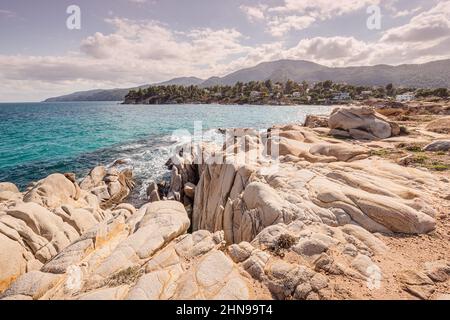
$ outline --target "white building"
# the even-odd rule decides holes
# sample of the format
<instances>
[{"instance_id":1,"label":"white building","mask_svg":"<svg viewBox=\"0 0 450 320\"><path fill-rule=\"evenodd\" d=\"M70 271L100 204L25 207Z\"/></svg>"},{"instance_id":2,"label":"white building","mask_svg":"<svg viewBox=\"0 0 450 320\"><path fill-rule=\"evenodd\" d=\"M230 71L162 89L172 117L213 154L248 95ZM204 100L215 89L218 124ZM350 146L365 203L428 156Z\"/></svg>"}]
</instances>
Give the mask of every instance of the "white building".
<instances>
[{"instance_id":1,"label":"white building","mask_svg":"<svg viewBox=\"0 0 450 320\"><path fill-rule=\"evenodd\" d=\"M415 99L415 94L411 92L409 92L401 95L397 95L396 97L396 101L399 102L406 102L411 101Z\"/></svg>"},{"instance_id":2,"label":"white building","mask_svg":"<svg viewBox=\"0 0 450 320\"><path fill-rule=\"evenodd\" d=\"M251 91L250 96L252 98L256 98L260 97L261 93L257 91Z\"/></svg>"},{"instance_id":3,"label":"white building","mask_svg":"<svg viewBox=\"0 0 450 320\"><path fill-rule=\"evenodd\" d=\"M295 98L300 98L301 97L301 93L299 92L293 92L292 96Z\"/></svg>"},{"instance_id":4,"label":"white building","mask_svg":"<svg viewBox=\"0 0 450 320\"><path fill-rule=\"evenodd\" d=\"M335 94L332 100L336 101L340 101L351 100L351 97L349 93L345 92L341 92L336 94Z\"/></svg>"}]
</instances>

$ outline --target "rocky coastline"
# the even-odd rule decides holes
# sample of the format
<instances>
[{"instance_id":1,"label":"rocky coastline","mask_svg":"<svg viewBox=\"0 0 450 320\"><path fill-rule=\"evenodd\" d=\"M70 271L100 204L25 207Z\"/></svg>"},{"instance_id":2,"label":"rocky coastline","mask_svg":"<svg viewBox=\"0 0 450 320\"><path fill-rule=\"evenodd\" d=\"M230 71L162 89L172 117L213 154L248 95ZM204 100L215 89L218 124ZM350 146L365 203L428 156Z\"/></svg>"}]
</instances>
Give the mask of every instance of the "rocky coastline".
<instances>
[{"instance_id":1,"label":"rocky coastline","mask_svg":"<svg viewBox=\"0 0 450 320\"><path fill-rule=\"evenodd\" d=\"M172 177L168 183L156 181L149 186L145 205L137 209L126 200L134 186L132 171L117 166L94 168L88 176L78 180L74 174L53 174L21 191L12 183L0 182L0 299L10 300L69 299L79 300L238 299L306 299L310 300L357 299L450 299L450 125L450 106L449 102L400 105L374 105L338 107L329 116L308 116L305 123L271 127L264 134L251 129L230 129L224 131L226 143L222 146L204 144L182 148L166 163Z\"/></svg>"}]
</instances>

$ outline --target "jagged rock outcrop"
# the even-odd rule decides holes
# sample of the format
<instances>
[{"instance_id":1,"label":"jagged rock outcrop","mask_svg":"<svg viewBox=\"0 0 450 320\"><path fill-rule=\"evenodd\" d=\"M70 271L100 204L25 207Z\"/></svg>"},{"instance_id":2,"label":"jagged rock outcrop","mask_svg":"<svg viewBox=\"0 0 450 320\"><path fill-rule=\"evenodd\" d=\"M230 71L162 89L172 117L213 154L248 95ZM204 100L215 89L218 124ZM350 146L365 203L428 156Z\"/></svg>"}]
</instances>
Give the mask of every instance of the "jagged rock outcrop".
<instances>
[{"instance_id":1,"label":"jagged rock outcrop","mask_svg":"<svg viewBox=\"0 0 450 320\"><path fill-rule=\"evenodd\" d=\"M308 115L307 114L305 121L304 126L309 128L313 128L328 127L329 116L328 118L328 116Z\"/></svg>"},{"instance_id":2,"label":"jagged rock outcrop","mask_svg":"<svg viewBox=\"0 0 450 320\"><path fill-rule=\"evenodd\" d=\"M134 299L248 299L262 297L255 289L256 282L227 256L222 251L225 244L222 231L212 234L207 231L198 231L191 234L185 234L189 224L186 212L180 202L164 201L148 204L126 219L123 214L119 214L109 221L98 225L62 251L38 271L30 272L20 277L3 294L2 299Z\"/></svg>"},{"instance_id":3,"label":"jagged rock outcrop","mask_svg":"<svg viewBox=\"0 0 450 320\"><path fill-rule=\"evenodd\" d=\"M426 171L403 167L370 154L369 143L363 145L321 136L315 130L295 125L275 126L264 133L249 129L235 129L224 132L227 139L224 146L205 145L180 149L168 165L172 173L171 185L152 184L148 189L150 202L137 209L128 203L113 204L114 194L123 195L133 186L126 183L131 175L98 166L78 185L73 175L53 175L36 183L23 194L12 184L0 184L0 220L0 300L64 299L94 300L205 299L309 299L382 298L391 297L437 299L444 297L450 281L450 263L443 254L438 258L426 251L402 253L412 241L421 241L428 246L437 243L447 245L442 229L434 231L443 215L436 195L441 196L448 180L432 175ZM430 255L426 263L409 263L409 254ZM442 252L440 247L430 251Z\"/></svg>"},{"instance_id":4,"label":"jagged rock outcrop","mask_svg":"<svg viewBox=\"0 0 450 320\"><path fill-rule=\"evenodd\" d=\"M336 136L351 137L360 140L376 140L389 138L390 137L400 135L400 127L395 123L390 121L370 107L360 107L353 106L349 107L340 107L333 110L329 118L329 128L332 129L329 134Z\"/></svg>"},{"instance_id":5,"label":"jagged rock outcrop","mask_svg":"<svg viewBox=\"0 0 450 320\"><path fill-rule=\"evenodd\" d=\"M0 291L4 290L16 278L26 272L37 270L93 227L104 221L112 218L118 214L136 210L121 206L111 211L102 209L98 198L89 190L81 189L72 175L53 174L33 184L24 193L20 193L16 186L2 182L0 196L0 246L2 253L0 261ZM98 184L114 174L105 174L104 178L99 170L93 170L90 176L83 181L91 180ZM121 179L120 172L117 176L117 181L122 181L126 184L125 173ZM14 265L10 263L8 257L14 260ZM82 184L87 189L87 183ZM95 183L90 186L95 189Z\"/></svg>"},{"instance_id":6,"label":"jagged rock outcrop","mask_svg":"<svg viewBox=\"0 0 450 320\"><path fill-rule=\"evenodd\" d=\"M343 142L320 142L314 133L304 128L296 128L296 136L292 127L278 128L282 137L279 143L284 156L276 167L268 167L264 164L242 165L234 163L224 164L210 164L205 167L198 183L193 212L193 230L205 229L211 231L224 230L227 243L236 243L253 240L255 236L267 227L279 223L288 224L296 220L307 222L318 222L333 226L355 223L372 232L426 233L434 229L435 221L433 217L435 213L426 197L419 191L433 186L435 180L430 174L410 168L406 169L383 160L367 159L368 155L366 149ZM370 173L365 168L371 168Z\"/></svg>"},{"instance_id":7,"label":"jagged rock outcrop","mask_svg":"<svg viewBox=\"0 0 450 320\"><path fill-rule=\"evenodd\" d=\"M80 185L81 189L89 192L95 195L100 202L103 208L107 208L120 203L129 195L134 186L132 170L127 169L120 171L114 167L108 168L101 166L95 167L97 168L92 169L88 176L84 178Z\"/></svg>"}]
</instances>

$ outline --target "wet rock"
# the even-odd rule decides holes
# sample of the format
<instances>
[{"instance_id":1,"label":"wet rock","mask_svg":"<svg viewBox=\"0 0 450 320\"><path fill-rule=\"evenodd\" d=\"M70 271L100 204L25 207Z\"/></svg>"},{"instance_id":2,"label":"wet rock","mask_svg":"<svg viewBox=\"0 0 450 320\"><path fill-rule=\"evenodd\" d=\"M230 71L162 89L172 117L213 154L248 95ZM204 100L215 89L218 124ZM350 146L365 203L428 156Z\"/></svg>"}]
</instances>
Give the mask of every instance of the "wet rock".
<instances>
[{"instance_id":1,"label":"wet rock","mask_svg":"<svg viewBox=\"0 0 450 320\"><path fill-rule=\"evenodd\" d=\"M154 183L150 183L147 189L147 196L149 201L152 202L156 202L161 200L160 197L157 184L153 182Z\"/></svg>"}]
</instances>

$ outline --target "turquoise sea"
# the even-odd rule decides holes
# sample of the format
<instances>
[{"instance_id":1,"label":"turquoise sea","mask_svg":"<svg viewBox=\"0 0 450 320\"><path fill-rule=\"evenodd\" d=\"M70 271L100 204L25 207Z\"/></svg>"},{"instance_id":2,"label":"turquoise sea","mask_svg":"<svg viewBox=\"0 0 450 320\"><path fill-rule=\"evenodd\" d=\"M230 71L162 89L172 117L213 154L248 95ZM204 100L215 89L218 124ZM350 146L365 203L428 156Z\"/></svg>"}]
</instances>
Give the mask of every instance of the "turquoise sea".
<instances>
[{"instance_id":1,"label":"turquoise sea","mask_svg":"<svg viewBox=\"0 0 450 320\"><path fill-rule=\"evenodd\" d=\"M202 127L205 131L218 128L249 127L260 129L268 128L273 124L279 124L303 121L307 114L323 114L329 112L330 107L322 106L264 106L234 105L122 105L117 102L75 102L71 103L0 103L0 181L11 181L23 189L30 182L40 179L54 172L75 172L78 178L88 173L90 169L99 164L107 165L118 159L127 159L134 171L143 192L145 181L161 178L166 172L164 165L169 156L167 147L178 140L171 135L174 130L184 129L192 132L194 128L194 121L202 121Z\"/></svg>"}]
</instances>

